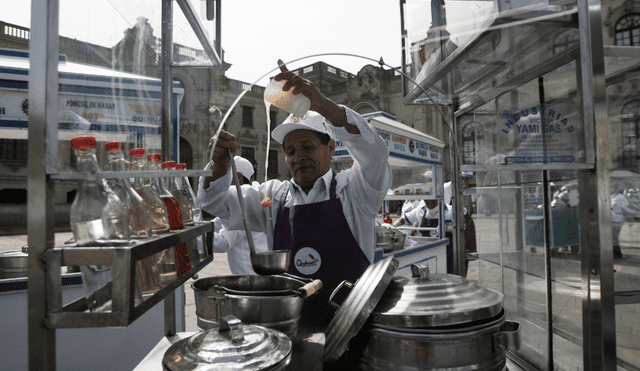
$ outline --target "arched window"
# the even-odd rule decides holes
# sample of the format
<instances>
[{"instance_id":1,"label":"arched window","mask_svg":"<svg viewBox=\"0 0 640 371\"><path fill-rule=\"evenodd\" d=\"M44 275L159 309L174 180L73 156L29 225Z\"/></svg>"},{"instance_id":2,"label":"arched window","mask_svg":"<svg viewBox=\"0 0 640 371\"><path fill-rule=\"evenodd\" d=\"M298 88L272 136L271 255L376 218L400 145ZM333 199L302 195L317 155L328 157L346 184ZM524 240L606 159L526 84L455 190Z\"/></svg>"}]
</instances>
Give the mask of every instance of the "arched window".
<instances>
[{"instance_id":1,"label":"arched window","mask_svg":"<svg viewBox=\"0 0 640 371\"><path fill-rule=\"evenodd\" d=\"M186 164L188 170L192 170L193 160L193 151L192 147L188 141L182 137L180 137L179 142L179 158L180 162Z\"/></svg>"},{"instance_id":2,"label":"arched window","mask_svg":"<svg viewBox=\"0 0 640 371\"><path fill-rule=\"evenodd\" d=\"M615 39L616 45L621 46L640 46L640 14L631 14L626 16L625 16L618 21L615 27Z\"/></svg>"},{"instance_id":3,"label":"arched window","mask_svg":"<svg viewBox=\"0 0 640 371\"><path fill-rule=\"evenodd\" d=\"M575 45L579 42L579 32L575 29L569 29L564 31L557 35L554 41L553 49L553 53L557 54Z\"/></svg>"},{"instance_id":4,"label":"arched window","mask_svg":"<svg viewBox=\"0 0 640 371\"><path fill-rule=\"evenodd\" d=\"M623 145L619 159L621 167L636 167L638 163L639 158L638 154L637 143L640 138L640 100L630 102L624 105L621 112L621 116L622 145Z\"/></svg>"},{"instance_id":5,"label":"arched window","mask_svg":"<svg viewBox=\"0 0 640 371\"><path fill-rule=\"evenodd\" d=\"M464 127L462 131L462 136L463 164L476 164L476 161L482 161L483 159L482 153L484 138L484 134L482 126L477 122L472 122Z\"/></svg>"}]
</instances>

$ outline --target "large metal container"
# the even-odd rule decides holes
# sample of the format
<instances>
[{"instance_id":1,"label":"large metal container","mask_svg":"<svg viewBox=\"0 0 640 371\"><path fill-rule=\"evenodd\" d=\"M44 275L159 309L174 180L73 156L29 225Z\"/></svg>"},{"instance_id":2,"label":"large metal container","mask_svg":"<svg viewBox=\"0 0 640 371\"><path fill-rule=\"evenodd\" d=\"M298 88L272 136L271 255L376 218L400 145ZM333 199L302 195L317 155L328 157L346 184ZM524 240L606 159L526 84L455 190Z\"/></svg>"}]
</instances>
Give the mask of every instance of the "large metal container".
<instances>
[{"instance_id":1,"label":"large metal container","mask_svg":"<svg viewBox=\"0 0 640 371\"><path fill-rule=\"evenodd\" d=\"M355 362L357 368L363 370L418 370L422 371L469 370L498 371L506 369L506 350L518 350L520 345L519 326L517 322L506 321L506 315L502 305L504 297L501 293L480 286L459 276L444 274L429 275L426 266L413 265L413 277L393 277L370 317L370 321L352 342L352 354L357 354Z\"/></svg>"},{"instance_id":2,"label":"large metal container","mask_svg":"<svg viewBox=\"0 0 640 371\"><path fill-rule=\"evenodd\" d=\"M197 326L202 330L216 328L220 318L230 314L234 315L244 323L259 325L280 331L294 339L297 334L298 326L302 308L305 299L295 292L306 284L299 280L283 276L248 276L230 276L210 277L197 280L192 285L195 297L197 321ZM233 291L243 292L235 295Z\"/></svg>"},{"instance_id":3,"label":"large metal container","mask_svg":"<svg viewBox=\"0 0 640 371\"><path fill-rule=\"evenodd\" d=\"M163 370L172 371L211 371L215 370L240 371L281 371L287 369L291 361L292 341L286 336L278 331L259 326L245 325L239 320L231 315L220 318L220 325L217 329L213 329L201 332L172 344L165 353L162 362Z\"/></svg>"},{"instance_id":4,"label":"large metal container","mask_svg":"<svg viewBox=\"0 0 640 371\"><path fill-rule=\"evenodd\" d=\"M25 250L27 249L23 247L23 251L16 250L12 251L0 252L0 279L24 277L28 277L28 255Z\"/></svg>"}]
</instances>

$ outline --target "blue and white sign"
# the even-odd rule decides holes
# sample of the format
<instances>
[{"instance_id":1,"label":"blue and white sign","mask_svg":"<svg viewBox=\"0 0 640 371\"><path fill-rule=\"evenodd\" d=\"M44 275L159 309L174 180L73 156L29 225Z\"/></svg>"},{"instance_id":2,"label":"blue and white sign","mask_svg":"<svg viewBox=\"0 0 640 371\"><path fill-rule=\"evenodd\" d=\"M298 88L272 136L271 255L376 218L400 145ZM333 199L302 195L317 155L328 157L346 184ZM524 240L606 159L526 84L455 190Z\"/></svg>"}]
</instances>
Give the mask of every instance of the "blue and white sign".
<instances>
[{"instance_id":1,"label":"blue and white sign","mask_svg":"<svg viewBox=\"0 0 640 371\"><path fill-rule=\"evenodd\" d=\"M577 126L575 111L571 111L569 116L561 108L540 106L533 106L514 112L507 110L502 110L502 123L498 125L498 137L501 147L500 152L504 153L504 164L539 163L570 163L579 162L583 152L583 135L581 127Z\"/></svg>"},{"instance_id":2,"label":"blue and white sign","mask_svg":"<svg viewBox=\"0 0 640 371\"><path fill-rule=\"evenodd\" d=\"M376 131L385 142L390 152L390 156L398 157L425 163L436 164L441 164L443 161L443 152L442 148L424 143L407 137L389 133L381 130ZM336 140L336 150L333 158L349 156L348 148L341 142Z\"/></svg>"}]
</instances>

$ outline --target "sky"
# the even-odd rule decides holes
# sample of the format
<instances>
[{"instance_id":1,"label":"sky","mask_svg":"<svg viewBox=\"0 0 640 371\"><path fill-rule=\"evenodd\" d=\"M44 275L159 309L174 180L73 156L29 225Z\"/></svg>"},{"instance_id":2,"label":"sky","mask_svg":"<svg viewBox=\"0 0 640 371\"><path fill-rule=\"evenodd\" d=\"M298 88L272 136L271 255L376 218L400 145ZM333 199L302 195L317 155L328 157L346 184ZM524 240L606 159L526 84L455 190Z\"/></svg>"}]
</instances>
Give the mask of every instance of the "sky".
<instances>
[{"instance_id":1,"label":"sky","mask_svg":"<svg viewBox=\"0 0 640 371\"><path fill-rule=\"evenodd\" d=\"M373 64L382 57L387 64L398 68L401 63L401 38L399 1L395 0L222 0L222 27L221 38L226 62L232 65L227 72L227 77L249 83L257 82L265 86L269 77L257 80L264 75L272 76L271 70L277 67L277 59L287 62L300 59L287 65L292 69L307 65L321 60L355 75L365 64ZM122 37L124 30L132 26L140 16L147 18L154 29L154 35L160 37L161 0L60 0L60 35L112 48ZM0 0L1 20L26 27L30 26L30 1ZM177 21L174 27L174 42L201 48L187 22L182 16L178 4L174 3L174 16ZM360 56L324 56L312 58L307 56L326 53L346 53ZM204 9L204 1L191 0L198 12ZM205 25L213 40L213 21Z\"/></svg>"}]
</instances>

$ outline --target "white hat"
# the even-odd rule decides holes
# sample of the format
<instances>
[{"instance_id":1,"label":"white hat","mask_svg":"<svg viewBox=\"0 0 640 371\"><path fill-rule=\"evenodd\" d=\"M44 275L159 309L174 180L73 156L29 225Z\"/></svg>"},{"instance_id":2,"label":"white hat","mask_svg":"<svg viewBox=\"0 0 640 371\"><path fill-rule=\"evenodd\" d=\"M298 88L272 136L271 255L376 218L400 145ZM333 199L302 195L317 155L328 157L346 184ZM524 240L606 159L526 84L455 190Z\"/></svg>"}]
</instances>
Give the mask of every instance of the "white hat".
<instances>
[{"instance_id":1,"label":"white hat","mask_svg":"<svg viewBox=\"0 0 640 371\"><path fill-rule=\"evenodd\" d=\"M332 136L330 127L326 122L323 116L313 111L309 111L302 117L292 115L291 113L283 123L275 128L272 133L272 138L282 144L286 135L292 131L303 129L315 131Z\"/></svg>"},{"instance_id":2,"label":"white hat","mask_svg":"<svg viewBox=\"0 0 640 371\"><path fill-rule=\"evenodd\" d=\"M473 178L473 172L467 171L463 171L462 173L461 171L461 176L465 178Z\"/></svg>"},{"instance_id":3,"label":"white hat","mask_svg":"<svg viewBox=\"0 0 640 371\"><path fill-rule=\"evenodd\" d=\"M235 156L234 159L236 165L237 171L237 172L241 174L249 180L254 173L254 169L253 166L250 161L239 156Z\"/></svg>"}]
</instances>

